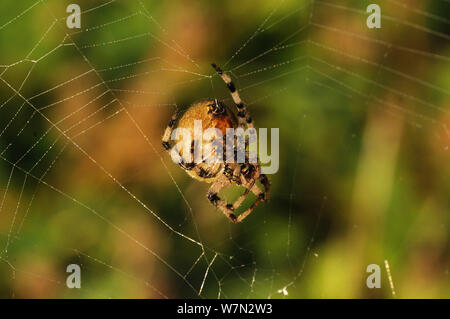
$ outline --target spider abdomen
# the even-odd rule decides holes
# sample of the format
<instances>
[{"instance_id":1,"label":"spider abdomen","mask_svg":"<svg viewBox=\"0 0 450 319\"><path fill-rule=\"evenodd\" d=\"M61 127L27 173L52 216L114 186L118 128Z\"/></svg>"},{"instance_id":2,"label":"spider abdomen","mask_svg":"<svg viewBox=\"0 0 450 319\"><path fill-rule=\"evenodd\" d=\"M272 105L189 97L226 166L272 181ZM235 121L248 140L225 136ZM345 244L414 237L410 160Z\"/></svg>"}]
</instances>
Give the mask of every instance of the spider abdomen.
<instances>
[{"instance_id":1,"label":"spider abdomen","mask_svg":"<svg viewBox=\"0 0 450 319\"><path fill-rule=\"evenodd\" d=\"M236 117L228 108L225 104L211 100L198 102L189 107L180 120L177 127L181 127L189 129L192 135L194 134L194 120L201 120L202 130L204 131L210 128L216 128L221 130L223 136L225 136L227 128L236 128L238 124ZM220 107L222 109L216 113L213 111ZM219 104L219 106L215 105Z\"/></svg>"},{"instance_id":2,"label":"spider abdomen","mask_svg":"<svg viewBox=\"0 0 450 319\"><path fill-rule=\"evenodd\" d=\"M191 150L190 154L184 154L180 149L180 154L186 162L197 160L196 166L196 170L186 170L187 173L194 178L202 181L211 182L222 172L224 167L223 162L223 154L208 153L212 148L211 144L215 141L220 141L222 137L226 136L227 128L237 128L238 122L234 114L228 108L225 104L212 100L208 100L195 103L189 107L180 119L176 128L183 128L189 130L191 139L183 142L188 144L186 148ZM206 161L198 163L198 159L194 158L194 146L201 142L203 155L212 158L218 158L218 160L212 161ZM205 134L207 130L212 128L220 130L221 135L214 133ZM201 141L196 140L201 133ZM202 132L196 132L200 126ZM222 145L222 151L226 147Z\"/></svg>"}]
</instances>

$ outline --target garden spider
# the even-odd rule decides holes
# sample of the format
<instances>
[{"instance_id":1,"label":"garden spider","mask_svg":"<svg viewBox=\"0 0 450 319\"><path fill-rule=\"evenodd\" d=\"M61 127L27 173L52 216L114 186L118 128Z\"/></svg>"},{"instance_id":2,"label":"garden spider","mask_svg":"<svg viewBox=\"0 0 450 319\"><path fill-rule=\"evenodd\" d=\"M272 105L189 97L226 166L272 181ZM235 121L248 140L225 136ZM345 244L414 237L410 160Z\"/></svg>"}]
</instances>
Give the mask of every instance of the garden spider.
<instances>
[{"instance_id":1,"label":"garden spider","mask_svg":"<svg viewBox=\"0 0 450 319\"><path fill-rule=\"evenodd\" d=\"M187 161L179 161L179 165L192 177L204 182L213 183L209 189L207 197L211 204L217 207L234 223L240 222L248 216L261 201L269 200L270 183L266 175L262 174L260 164L256 163L250 163L248 151L246 153L244 163L217 161L208 163L204 160L198 163ZM174 128L185 128L193 132L194 120L201 120L203 124L202 129L214 128L219 129L225 137L226 128L253 128L253 122L229 75L225 73L213 63L213 67L226 84L230 92L237 110L237 117L224 103L213 100L200 101L191 105L181 117L176 112L172 117L166 129L162 139L162 145L170 153L173 147L169 144ZM245 187L244 193L232 204L228 203L219 197L218 193L223 189L234 184ZM245 212L236 217L235 212L250 192L258 198ZM190 154L181 154L181 150L174 149L181 158L185 159L187 155L191 159L194 152L194 139L191 139ZM264 192L257 185L255 181L259 181L264 188Z\"/></svg>"}]
</instances>

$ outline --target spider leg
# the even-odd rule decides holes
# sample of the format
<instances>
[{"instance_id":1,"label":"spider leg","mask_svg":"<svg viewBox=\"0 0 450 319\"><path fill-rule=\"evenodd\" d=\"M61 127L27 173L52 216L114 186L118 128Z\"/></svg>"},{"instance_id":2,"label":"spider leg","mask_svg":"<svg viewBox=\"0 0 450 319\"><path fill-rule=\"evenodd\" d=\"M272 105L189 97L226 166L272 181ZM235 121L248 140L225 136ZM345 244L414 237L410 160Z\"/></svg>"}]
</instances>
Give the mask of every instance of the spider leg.
<instances>
[{"instance_id":1,"label":"spider leg","mask_svg":"<svg viewBox=\"0 0 450 319\"><path fill-rule=\"evenodd\" d=\"M169 142L171 138L171 136L174 126L179 114L177 113L179 112L175 112L172 116L167 127L166 128L164 134L162 138L162 144L166 151L170 152L170 150L172 147Z\"/></svg>"},{"instance_id":2,"label":"spider leg","mask_svg":"<svg viewBox=\"0 0 450 319\"><path fill-rule=\"evenodd\" d=\"M255 174L249 181L245 178L244 174L241 173L241 170L239 170L240 178L241 180L241 184L245 186L246 188L244 192L237 200L233 205L235 209L240 206L240 205L254 186L260 175L260 168L257 166L252 166L256 168Z\"/></svg>"},{"instance_id":3,"label":"spider leg","mask_svg":"<svg viewBox=\"0 0 450 319\"><path fill-rule=\"evenodd\" d=\"M238 216L236 222L238 223L245 219L256 207L261 201L266 201L269 199L270 187L270 183L265 174L261 174L258 179L264 187L264 192L255 184L255 180L249 183L247 190L241 195L242 199L240 197L235 204L239 201L239 205L245 197L251 190L257 197L256 201L244 212Z\"/></svg>"},{"instance_id":4,"label":"spider leg","mask_svg":"<svg viewBox=\"0 0 450 319\"><path fill-rule=\"evenodd\" d=\"M267 178L265 174L261 174L259 178L260 181L263 185L265 189L263 192L256 184L252 183L253 185L250 190L254 193L257 197L256 201L251 205L251 207L237 217L237 221L236 222L238 223L245 219L256 207L261 201L267 201L269 198L270 187L270 183Z\"/></svg>"},{"instance_id":5,"label":"spider leg","mask_svg":"<svg viewBox=\"0 0 450 319\"><path fill-rule=\"evenodd\" d=\"M264 192L260 190L254 182L253 181L253 185L250 190L256 195L257 195L257 197L256 201L252 204L250 208L249 208L244 212L237 217L237 221L235 222L240 222L246 218L256 207L263 199Z\"/></svg>"},{"instance_id":6,"label":"spider leg","mask_svg":"<svg viewBox=\"0 0 450 319\"><path fill-rule=\"evenodd\" d=\"M245 156L245 160L247 167L246 169L244 165L237 165L238 171L234 174L238 174L238 178L240 178L240 184L244 185L246 188L244 192L237 200L233 205L234 209L237 209L245 199L248 194L253 188L256 182L256 181L260 179L261 171L259 165L254 165L249 162L249 153L247 150ZM245 173L242 169L250 170L253 171L254 169L254 174L249 180L248 176L246 179ZM251 191L257 196L259 196L255 192L257 191Z\"/></svg>"},{"instance_id":7,"label":"spider leg","mask_svg":"<svg viewBox=\"0 0 450 319\"><path fill-rule=\"evenodd\" d=\"M233 181L237 184L238 184L238 185L242 183L240 171L240 166L238 165L236 165L233 171L232 180Z\"/></svg>"},{"instance_id":8,"label":"spider leg","mask_svg":"<svg viewBox=\"0 0 450 319\"><path fill-rule=\"evenodd\" d=\"M228 179L230 183L236 183L239 185L246 184L245 178L241 175L240 176L240 171L239 166L236 167L239 168L234 170L231 176L227 176ZM249 190L248 186L244 192L237 200L232 206L232 210L235 211L241 204L248 194Z\"/></svg>"},{"instance_id":9,"label":"spider leg","mask_svg":"<svg viewBox=\"0 0 450 319\"><path fill-rule=\"evenodd\" d=\"M237 222L237 218L234 213L233 205L227 203L218 196L219 191L226 187L231 185L231 183L225 175L221 175L218 179L209 189L207 195L208 200L215 206L222 210L223 213L229 218L231 222L235 223Z\"/></svg>"},{"instance_id":10,"label":"spider leg","mask_svg":"<svg viewBox=\"0 0 450 319\"><path fill-rule=\"evenodd\" d=\"M265 174L261 174L259 177L259 180L264 187L265 191L264 192L264 201L268 201L270 197L270 182Z\"/></svg>"},{"instance_id":11,"label":"spider leg","mask_svg":"<svg viewBox=\"0 0 450 319\"><path fill-rule=\"evenodd\" d=\"M237 116L238 114L239 124L243 127L246 123L248 127L253 127L252 119L242 100L241 99L237 90L229 75L223 72L222 69L213 63L212 66L223 80L226 84L231 94L233 100L236 106L238 111Z\"/></svg>"},{"instance_id":12,"label":"spider leg","mask_svg":"<svg viewBox=\"0 0 450 319\"><path fill-rule=\"evenodd\" d=\"M245 181L244 186L247 187L245 191L234 204L228 204L217 195L223 188L233 185L228 176L222 175L210 188L207 194L208 200L215 206L221 209L222 212L234 223L238 223L245 219L256 207L261 201L267 201L269 196L268 196L270 189L270 183L265 174L258 174L257 177L253 179L249 182ZM235 210L239 207L250 191L257 196L256 201L244 212L238 216L235 215ZM256 180L259 180L264 187L264 192L256 185Z\"/></svg>"},{"instance_id":13,"label":"spider leg","mask_svg":"<svg viewBox=\"0 0 450 319\"><path fill-rule=\"evenodd\" d=\"M178 149L174 146L174 147L168 149L168 152L172 152L172 151L176 152L177 158L177 162L179 166L185 170L194 170L198 167L196 167L194 162L185 162L183 158Z\"/></svg>"},{"instance_id":14,"label":"spider leg","mask_svg":"<svg viewBox=\"0 0 450 319\"><path fill-rule=\"evenodd\" d=\"M162 139L162 144L166 150L167 152L171 153L172 151L176 152L177 159L176 161L180 167L187 171L192 170L194 170L200 177L200 168L196 166L194 162L186 162L183 158L176 146L171 146L169 142L173 129L173 127L177 117L177 114L174 114L168 126L165 131L164 135ZM193 154L193 148L191 145L191 157Z\"/></svg>"},{"instance_id":15,"label":"spider leg","mask_svg":"<svg viewBox=\"0 0 450 319\"><path fill-rule=\"evenodd\" d=\"M209 178L213 177L213 175L202 167L198 165L194 162L188 162L186 163L182 161L179 165L184 169L187 170L191 170L198 176L202 178ZM192 140L191 145L190 151L191 159L195 159L194 154L195 146L195 142L193 141ZM207 159L208 158L203 158L201 162L201 163L205 163ZM179 153L177 154L181 157Z\"/></svg>"},{"instance_id":16,"label":"spider leg","mask_svg":"<svg viewBox=\"0 0 450 319\"><path fill-rule=\"evenodd\" d=\"M236 210L242 203L247 196L250 191L250 190L253 186L255 182L253 180L253 184L252 182L250 186L249 184L249 188L246 188L243 194L241 195L240 196L233 205L234 210Z\"/></svg>"}]
</instances>

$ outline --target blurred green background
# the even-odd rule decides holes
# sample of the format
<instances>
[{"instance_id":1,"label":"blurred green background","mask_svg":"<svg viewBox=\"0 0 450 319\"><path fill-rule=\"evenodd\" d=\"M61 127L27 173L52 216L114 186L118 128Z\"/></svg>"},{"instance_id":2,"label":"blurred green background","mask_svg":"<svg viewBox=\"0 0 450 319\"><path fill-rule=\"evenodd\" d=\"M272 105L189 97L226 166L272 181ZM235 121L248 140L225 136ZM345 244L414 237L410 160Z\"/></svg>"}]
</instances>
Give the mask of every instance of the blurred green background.
<instances>
[{"instance_id":1,"label":"blurred green background","mask_svg":"<svg viewBox=\"0 0 450 319\"><path fill-rule=\"evenodd\" d=\"M146 1L75 1L82 8L81 29L66 28L66 8L73 0L15 1L5 0L0 5L0 297L9 298L347 298L450 298L449 264L450 152L450 39L449 2L437 1L376 0L382 11L382 29L368 29L366 8L372 1L292 1ZM193 180L175 164L161 146L160 139L172 113L202 99L216 97L232 105L225 86L209 66L213 61L231 73L258 127L280 128L279 171L269 177L272 183L271 201L258 206L244 222L234 226L208 202L205 195L209 185ZM81 266L81 289L66 288L66 266L73 263ZM368 264L381 266L381 289L369 289L366 285ZM394 288L390 288L384 260L389 262ZM236 188L226 193L229 199L236 198L242 190Z\"/></svg>"}]
</instances>

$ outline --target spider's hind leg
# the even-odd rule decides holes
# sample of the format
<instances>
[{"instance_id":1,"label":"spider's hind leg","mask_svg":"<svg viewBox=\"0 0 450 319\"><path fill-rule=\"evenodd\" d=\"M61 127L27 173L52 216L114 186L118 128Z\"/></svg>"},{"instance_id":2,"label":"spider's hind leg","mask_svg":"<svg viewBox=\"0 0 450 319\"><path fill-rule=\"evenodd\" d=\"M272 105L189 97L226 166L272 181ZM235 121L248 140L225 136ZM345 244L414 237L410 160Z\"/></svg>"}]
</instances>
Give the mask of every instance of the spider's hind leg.
<instances>
[{"instance_id":1,"label":"spider's hind leg","mask_svg":"<svg viewBox=\"0 0 450 319\"><path fill-rule=\"evenodd\" d=\"M265 174L260 174L259 179L259 180L264 187L264 196L263 201L268 201L270 196L270 182Z\"/></svg>"},{"instance_id":2,"label":"spider's hind leg","mask_svg":"<svg viewBox=\"0 0 450 319\"><path fill-rule=\"evenodd\" d=\"M218 178L217 182L216 180L213 184L208 191L207 196L208 200L215 206L219 208L230 220L231 222L236 223L238 219L234 213L233 205L229 204L225 201L220 198L218 194L222 189L226 187L231 185L230 181L223 175Z\"/></svg>"}]
</instances>

